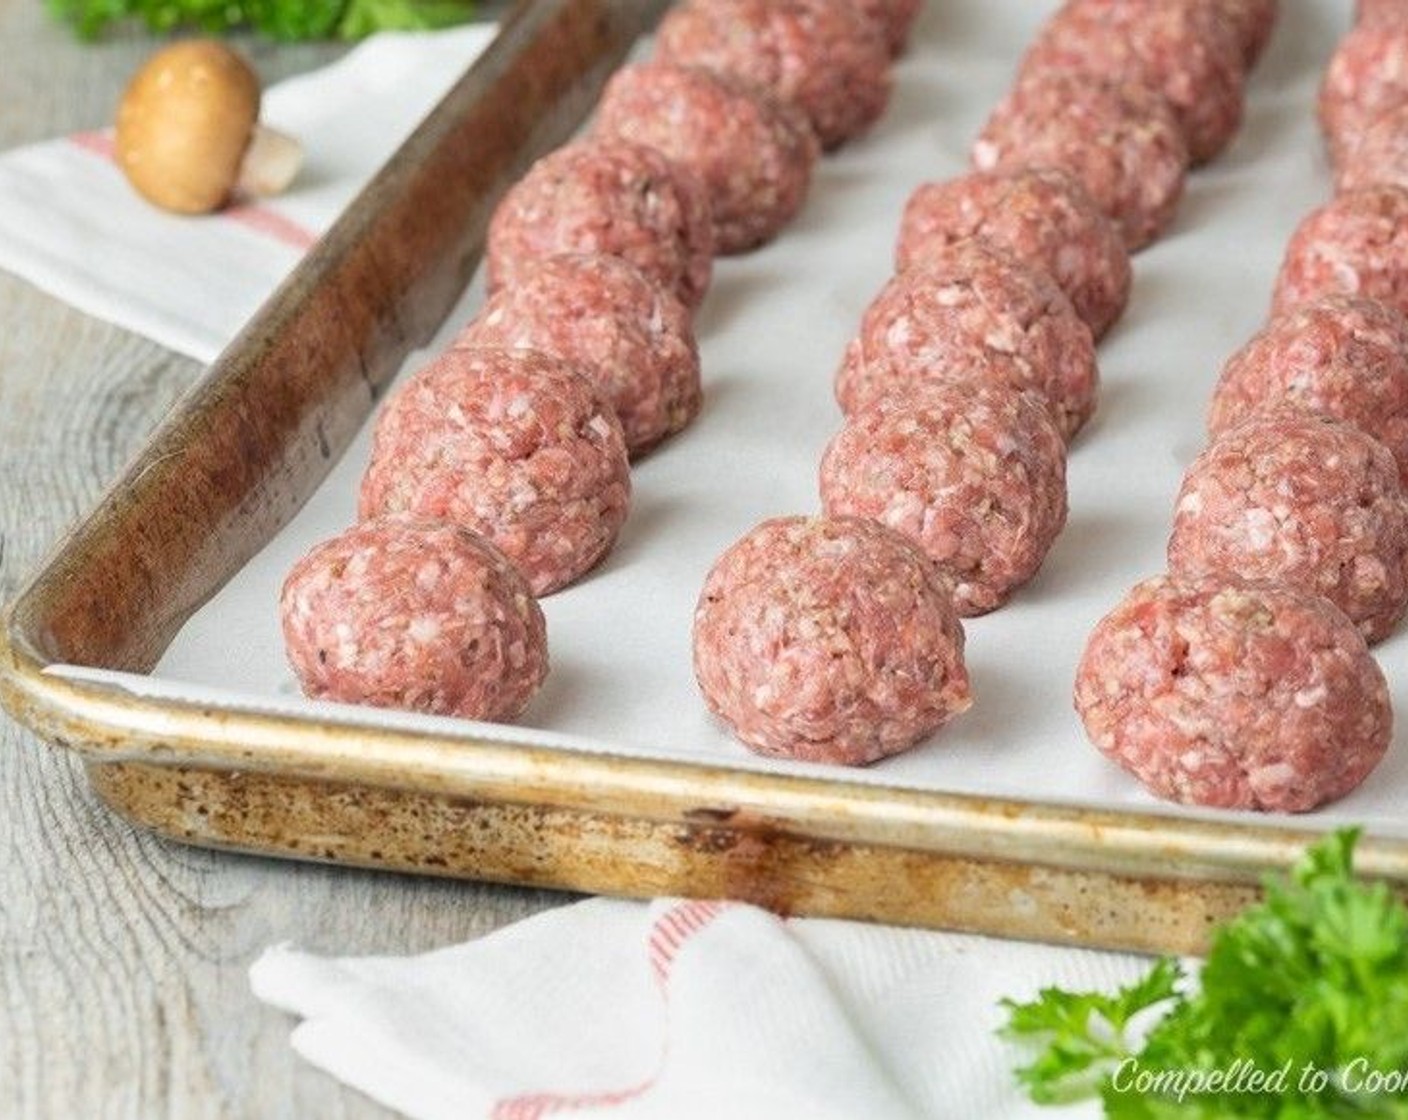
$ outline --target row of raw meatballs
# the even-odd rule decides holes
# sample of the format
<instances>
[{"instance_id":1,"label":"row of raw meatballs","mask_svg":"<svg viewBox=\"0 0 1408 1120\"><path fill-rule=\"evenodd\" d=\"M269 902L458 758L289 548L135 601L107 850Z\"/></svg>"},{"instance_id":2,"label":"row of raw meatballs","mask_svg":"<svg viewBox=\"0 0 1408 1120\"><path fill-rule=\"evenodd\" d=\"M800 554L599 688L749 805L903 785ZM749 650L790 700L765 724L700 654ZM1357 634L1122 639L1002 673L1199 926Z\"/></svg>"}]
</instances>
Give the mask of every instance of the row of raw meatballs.
<instances>
[{"instance_id":1,"label":"row of raw meatballs","mask_svg":"<svg viewBox=\"0 0 1408 1120\"><path fill-rule=\"evenodd\" d=\"M1292 236L1276 282L1272 318L1224 367L1209 410L1210 446L1190 465L1177 498L1168 554L1170 575L1147 580L1095 628L1078 672L1075 700L1093 742L1161 797L1219 807L1303 812L1344 795L1360 784L1382 758L1391 739L1392 712L1384 676L1367 647L1392 633L1408 608L1408 249L1408 200L1399 163L1365 156L1366 146L1383 152L1390 134L1408 146L1408 117L1386 130L1399 107L1373 109L1396 83L1407 101L1408 11L1400 4L1361 4L1359 21L1334 54L1321 87L1319 107L1339 194L1305 219Z\"/></svg>"},{"instance_id":2,"label":"row of raw meatballs","mask_svg":"<svg viewBox=\"0 0 1408 1120\"><path fill-rule=\"evenodd\" d=\"M1275 26L1277 0L1069 0L1044 24L1022 60L1012 90L992 112L973 149L973 162L980 170L1038 166L1064 169L1079 180L1106 215L1117 224L1131 252L1147 246L1169 227L1182 196L1187 170L1209 162L1229 144L1242 120L1246 74L1259 58Z\"/></svg>"},{"instance_id":3,"label":"row of raw meatballs","mask_svg":"<svg viewBox=\"0 0 1408 1120\"><path fill-rule=\"evenodd\" d=\"M1238 0L1071 0L1045 25L1021 65L1013 93L996 109L973 150L973 174L920 187L906 204L896 250L896 274L868 307L835 381L846 423L824 452L819 475L823 517L767 521L726 552L710 573L695 614L695 668L706 701L743 742L761 753L817 761L863 764L908 749L971 704L960 618L991 612L1035 574L1067 519L1066 445L1094 411L1098 379L1094 346L1128 304L1131 280L1130 249L1145 246L1169 221L1191 158L1206 161L1225 145L1240 120L1244 68L1257 58L1275 21L1276 4Z\"/></svg>"},{"instance_id":4,"label":"row of raw meatballs","mask_svg":"<svg viewBox=\"0 0 1408 1120\"><path fill-rule=\"evenodd\" d=\"M658 31L655 60L626 67L610 80L588 136L541 159L509 192L492 217L486 245L489 302L444 353L418 372L389 399L376 424L372 457L361 487L358 525L303 557L285 581L280 607L288 655L305 693L317 697L493 720L516 717L544 680L548 665L545 621L536 599L580 578L608 553L627 515L631 489L628 462L687 425L700 408L700 369L691 316L708 290L715 254L747 251L771 239L799 211L818 155L870 126L888 101L891 55L902 49L919 0L687 0L668 13Z\"/></svg>"}]
</instances>

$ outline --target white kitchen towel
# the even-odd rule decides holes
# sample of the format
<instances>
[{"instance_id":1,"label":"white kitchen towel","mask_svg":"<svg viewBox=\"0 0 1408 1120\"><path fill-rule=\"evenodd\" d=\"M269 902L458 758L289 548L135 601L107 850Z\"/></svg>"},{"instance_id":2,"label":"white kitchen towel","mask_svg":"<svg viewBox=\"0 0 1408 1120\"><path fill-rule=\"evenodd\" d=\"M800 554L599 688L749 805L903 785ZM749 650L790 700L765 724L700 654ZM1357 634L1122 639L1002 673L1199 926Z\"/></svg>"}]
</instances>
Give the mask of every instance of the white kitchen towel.
<instances>
[{"instance_id":1,"label":"white kitchen towel","mask_svg":"<svg viewBox=\"0 0 1408 1120\"><path fill-rule=\"evenodd\" d=\"M284 945L267 950L250 969L257 997L302 1018L291 1039L305 1059L382 1103L415 1118L530 1120L556 1115L672 1120L709 1117L830 1120L951 1117L970 1120L1040 1116L1055 1120L1099 1116L1094 1104L1040 1109L1022 1099L1011 1074L1016 1052L993 1033L1004 1019L1000 998L1030 999L1044 986L1113 989L1147 970L1147 958L833 920L783 919L749 905L723 902L663 900L650 904L596 898L543 913L471 942L412 957L323 958Z\"/></svg>"},{"instance_id":2,"label":"white kitchen towel","mask_svg":"<svg viewBox=\"0 0 1408 1120\"><path fill-rule=\"evenodd\" d=\"M0 153L0 266L88 313L129 329L206 363L215 357L398 145L491 41L495 27L482 23L434 33L386 33L369 38L333 65L271 86L265 93L262 120L302 141L306 160L290 191L277 198L233 207L216 215L189 217L163 213L137 197L112 161L112 132L100 129Z\"/></svg>"}]
</instances>

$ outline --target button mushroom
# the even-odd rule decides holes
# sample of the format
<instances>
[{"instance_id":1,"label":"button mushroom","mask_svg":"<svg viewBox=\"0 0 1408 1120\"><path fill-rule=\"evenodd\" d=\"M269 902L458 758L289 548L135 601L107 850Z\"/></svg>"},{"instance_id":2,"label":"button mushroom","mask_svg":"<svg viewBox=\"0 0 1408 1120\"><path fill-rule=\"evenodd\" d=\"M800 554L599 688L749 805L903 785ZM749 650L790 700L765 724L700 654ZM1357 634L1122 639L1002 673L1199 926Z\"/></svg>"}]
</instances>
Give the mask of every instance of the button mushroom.
<instances>
[{"instance_id":1,"label":"button mushroom","mask_svg":"<svg viewBox=\"0 0 1408 1120\"><path fill-rule=\"evenodd\" d=\"M257 124L261 91L255 73L239 55L219 42L188 39L156 52L129 82L118 111L116 134L117 162L136 190L153 204L178 213L197 214L219 209L235 194L265 195L278 193L291 182L301 162L301 149L294 139Z\"/></svg>"}]
</instances>

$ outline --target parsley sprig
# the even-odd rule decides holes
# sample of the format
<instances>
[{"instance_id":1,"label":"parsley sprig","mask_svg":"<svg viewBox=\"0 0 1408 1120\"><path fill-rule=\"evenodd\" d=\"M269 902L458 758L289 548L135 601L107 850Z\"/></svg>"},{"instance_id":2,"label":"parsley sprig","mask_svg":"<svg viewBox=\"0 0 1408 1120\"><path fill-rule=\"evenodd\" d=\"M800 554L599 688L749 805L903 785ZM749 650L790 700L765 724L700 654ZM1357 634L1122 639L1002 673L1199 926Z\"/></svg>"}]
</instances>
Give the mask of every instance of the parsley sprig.
<instances>
[{"instance_id":1,"label":"parsley sprig","mask_svg":"<svg viewBox=\"0 0 1408 1120\"><path fill-rule=\"evenodd\" d=\"M1267 881L1264 899L1217 930L1194 992L1185 992L1180 964L1161 958L1142 979L1114 994L1046 989L1032 1002L1002 1001L1010 1014L1002 1034L1037 1051L1016 1074L1035 1102L1054 1103L1098 1095L1114 1120L1354 1117L1408 1117L1408 907L1383 884L1356 881L1351 867L1358 829L1335 831L1309 849L1287 877ZM1143 1033L1130 1027L1158 1013L1157 1021Z\"/></svg>"},{"instance_id":2,"label":"parsley sprig","mask_svg":"<svg viewBox=\"0 0 1408 1120\"><path fill-rule=\"evenodd\" d=\"M473 13L475 0L237 0L46 0L52 15L72 25L82 39L95 39L112 23L135 19L157 33L187 28L213 34L247 28L275 40L356 39L380 30L429 30L466 21Z\"/></svg>"}]
</instances>

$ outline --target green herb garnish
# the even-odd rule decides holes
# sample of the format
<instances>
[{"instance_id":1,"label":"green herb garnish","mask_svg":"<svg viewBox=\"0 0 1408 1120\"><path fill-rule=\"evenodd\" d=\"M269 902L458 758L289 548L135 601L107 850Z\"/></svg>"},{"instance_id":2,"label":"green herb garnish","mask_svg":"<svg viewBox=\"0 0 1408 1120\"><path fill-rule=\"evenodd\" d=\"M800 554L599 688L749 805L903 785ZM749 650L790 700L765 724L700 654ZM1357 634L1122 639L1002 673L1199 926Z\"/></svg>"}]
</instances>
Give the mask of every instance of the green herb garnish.
<instances>
[{"instance_id":1,"label":"green herb garnish","mask_svg":"<svg viewBox=\"0 0 1408 1120\"><path fill-rule=\"evenodd\" d=\"M1408 907L1383 884L1355 881L1351 861L1359 830L1341 830L1310 847L1288 877L1268 880L1264 899L1217 930L1195 992L1180 992L1181 967L1172 959L1160 959L1143 979L1113 995L1045 989L1030 1003L1003 1002L1010 1015L1003 1036L1036 1047L1036 1056L1016 1074L1035 1102L1054 1103L1098 1095L1111 1118L1408 1117ZM1129 1025L1138 1014L1162 1014L1140 1039Z\"/></svg>"},{"instance_id":2,"label":"green herb garnish","mask_svg":"<svg viewBox=\"0 0 1408 1120\"><path fill-rule=\"evenodd\" d=\"M187 28L213 34L248 29L275 40L333 39L357 39L380 30L428 30L465 22L474 12L474 0L259 0L46 0L51 14L72 25L82 39L96 39L113 21L138 20L157 33Z\"/></svg>"}]
</instances>

